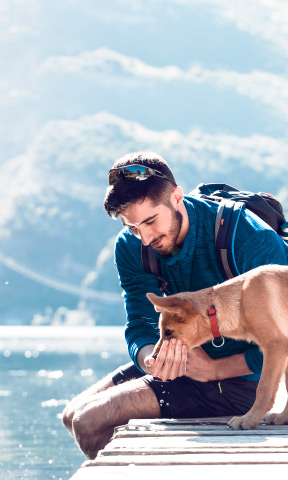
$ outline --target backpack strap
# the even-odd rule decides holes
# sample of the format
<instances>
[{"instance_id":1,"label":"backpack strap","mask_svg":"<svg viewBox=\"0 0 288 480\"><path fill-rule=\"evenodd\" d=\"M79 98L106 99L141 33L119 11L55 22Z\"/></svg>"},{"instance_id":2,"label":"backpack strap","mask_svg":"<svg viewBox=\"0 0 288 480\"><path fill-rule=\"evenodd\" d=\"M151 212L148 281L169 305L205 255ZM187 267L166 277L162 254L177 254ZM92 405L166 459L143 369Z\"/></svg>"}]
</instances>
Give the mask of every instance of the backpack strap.
<instances>
[{"instance_id":1,"label":"backpack strap","mask_svg":"<svg viewBox=\"0 0 288 480\"><path fill-rule=\"evenodd\" d=\"M160 290L168 296L171 293L167 289L168 285L169 285L167 281L162 277L161 266L160 261L152 247L149 245L145 245L141 242L141 255L142 265L144 269L147 273L154 274L158 278Z\"/></svg>"},{"instance_id":2,"label":"backpack strap","mask_svg":"<svg viewBox=\"0 0 288 480\"><path fill-rule=\"evenodd\" d=\"M234 243L236 231L241 212L245 205L243 202L234 202L224 198L219 204L215 224L215 243L219 266L224 279L232 278L240 274L239 273L236 263L234 253Z\"/></svg>"},{"instance_id":3,"label":"backpack strap","mask_svg":"<svg viewBox=\"0 0 288 480\"><path fill-rule=\"evenodd\" d=\"M284 222L279 229L278 233L283 240L287 243L288 243L288 222Z\"/></svg>"}]
</instances>

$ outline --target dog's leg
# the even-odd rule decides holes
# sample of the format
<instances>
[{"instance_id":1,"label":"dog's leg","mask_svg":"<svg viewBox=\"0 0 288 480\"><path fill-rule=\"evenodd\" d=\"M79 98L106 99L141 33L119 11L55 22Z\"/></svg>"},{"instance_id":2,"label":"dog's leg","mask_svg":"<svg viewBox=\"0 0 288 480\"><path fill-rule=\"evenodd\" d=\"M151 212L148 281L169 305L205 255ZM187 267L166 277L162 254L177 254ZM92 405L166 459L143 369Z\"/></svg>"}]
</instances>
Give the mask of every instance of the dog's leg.
<instances>
[{"instance_id":1,"label":"dog's leg","mask_svg":"<svg viewBox=\"0 0 288 480\"><path fill-rule=\"evenodd\" d=\"M272 413L266 418L265 419L266 423L271 424L279 425L288 424L288 399L285 407L282 413ZM288 369L287 367L285 376L286 378L286 389L288 393Z\"/></svg>"},{"instance_id":2,"label":"dog's leg","mask_svg":"<svg viewBox=\"0 0 288 480\"><path fill-rule=\"evenodd\" d=\"M263 350L264 358L262 373L256 393L256 399L254 404L250 410L242 417L233 417L227 424L233 429L250 429L255 428L273 406L280 381L286 366L287 350L286 345L275 343Z\"/></svg>"}]
</instances>

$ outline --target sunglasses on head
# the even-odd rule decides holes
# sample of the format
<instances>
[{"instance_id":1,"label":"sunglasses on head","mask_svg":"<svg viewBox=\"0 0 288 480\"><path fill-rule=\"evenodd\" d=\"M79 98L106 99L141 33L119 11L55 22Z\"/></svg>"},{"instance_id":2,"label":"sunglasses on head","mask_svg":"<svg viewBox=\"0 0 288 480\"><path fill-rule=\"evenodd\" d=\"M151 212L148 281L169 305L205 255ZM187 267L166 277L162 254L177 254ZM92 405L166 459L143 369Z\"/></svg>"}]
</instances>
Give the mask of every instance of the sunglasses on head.
<instances>
[{"instance_id":1,"label":"sunglasses on head","mask_svg":"<svg viewBox=\"0 0 288 480\"><path fill-rule=\"evenodd\" d=\"M109 185L114 185L122 175L126 179L130 180L139 181L147 180L149 178L153 176L159 177L167 180L176 186L175 180L174 181L163 174L159 171L150 167L134 164L135 165L130 165L122 167L114 168L109 171Z\"/></svg>"}]
</instances>

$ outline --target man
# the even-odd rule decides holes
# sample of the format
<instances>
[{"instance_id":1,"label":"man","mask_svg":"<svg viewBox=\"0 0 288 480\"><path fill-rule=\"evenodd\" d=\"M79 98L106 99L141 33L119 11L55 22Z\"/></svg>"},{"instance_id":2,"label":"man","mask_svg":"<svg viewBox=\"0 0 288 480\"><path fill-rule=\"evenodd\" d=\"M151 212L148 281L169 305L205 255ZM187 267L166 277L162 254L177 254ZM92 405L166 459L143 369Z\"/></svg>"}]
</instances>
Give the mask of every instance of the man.
<instances>
[{"instance_id":1,"label":"man","mask_svg":"<svg viewBox=\"0 0 288 480\"><path fill-rule=\"evenodd\" d=\"M129 352L135 366L124 366L74 399L64 410L63 419L64 423L74 436L79 446L89 458L95 458L99 449L103 448L112 436L115 426L126 423L132 418L178 418L233 415L244 415L252 406L261 371L263 357L257 345L226 339L224 345L218 347L209 342L188 352L180 339L172 339L163 343L157 358L153 358L152 351L158 339L158 315L146 296L147 291L160 294L157 277L145 272L141 260L141 243L152 246L160 260L163 277L169 282L169 290L171 294L183 291L195 291L223 282L215 248L215 222L217 211L217 202L183 196L182 188L177 185L171 169L159 155L152 152L136 152L119 159L109 173L109 186L104 203L107 213L113 218L120 218L124 226L116 241L115 258L124 295L127 318L125 334ZM235 237L235 258L240 274L263 264L288 264L288 247L278 235L256 216L247 210L242 210Z\"/></svg>"}]
</instances>

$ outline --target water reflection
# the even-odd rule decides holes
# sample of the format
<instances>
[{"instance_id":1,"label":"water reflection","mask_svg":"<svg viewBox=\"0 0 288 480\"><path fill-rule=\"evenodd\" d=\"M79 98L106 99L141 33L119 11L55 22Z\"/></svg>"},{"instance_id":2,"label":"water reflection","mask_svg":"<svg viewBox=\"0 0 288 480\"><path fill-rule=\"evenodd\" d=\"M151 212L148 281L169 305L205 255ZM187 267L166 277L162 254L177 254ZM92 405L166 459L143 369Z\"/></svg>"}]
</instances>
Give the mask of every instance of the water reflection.
<instances>
[{"instance_id":1,"label":"water reflection","mask_svg":"<svg viewBox=\"0 0 288 480\"><path fill-rule=\"evenodd\" d=\"M83 455L76 446L73 439L62 425L62 412L65 406L71 398L97 381L118 365L127 361L127 355L116 353L114 357L106 354L106 350L93 354L83 355L40 352L38 356L24 354L28 351L14 353L11 349L9 356L0 353L0 375L1 379L0 402L0 407L2 414L0 418L0 478L7 480L18 478L33 480L45 479L68 480L79 467L84 459Z\"/></svg>"}]
</instances>

